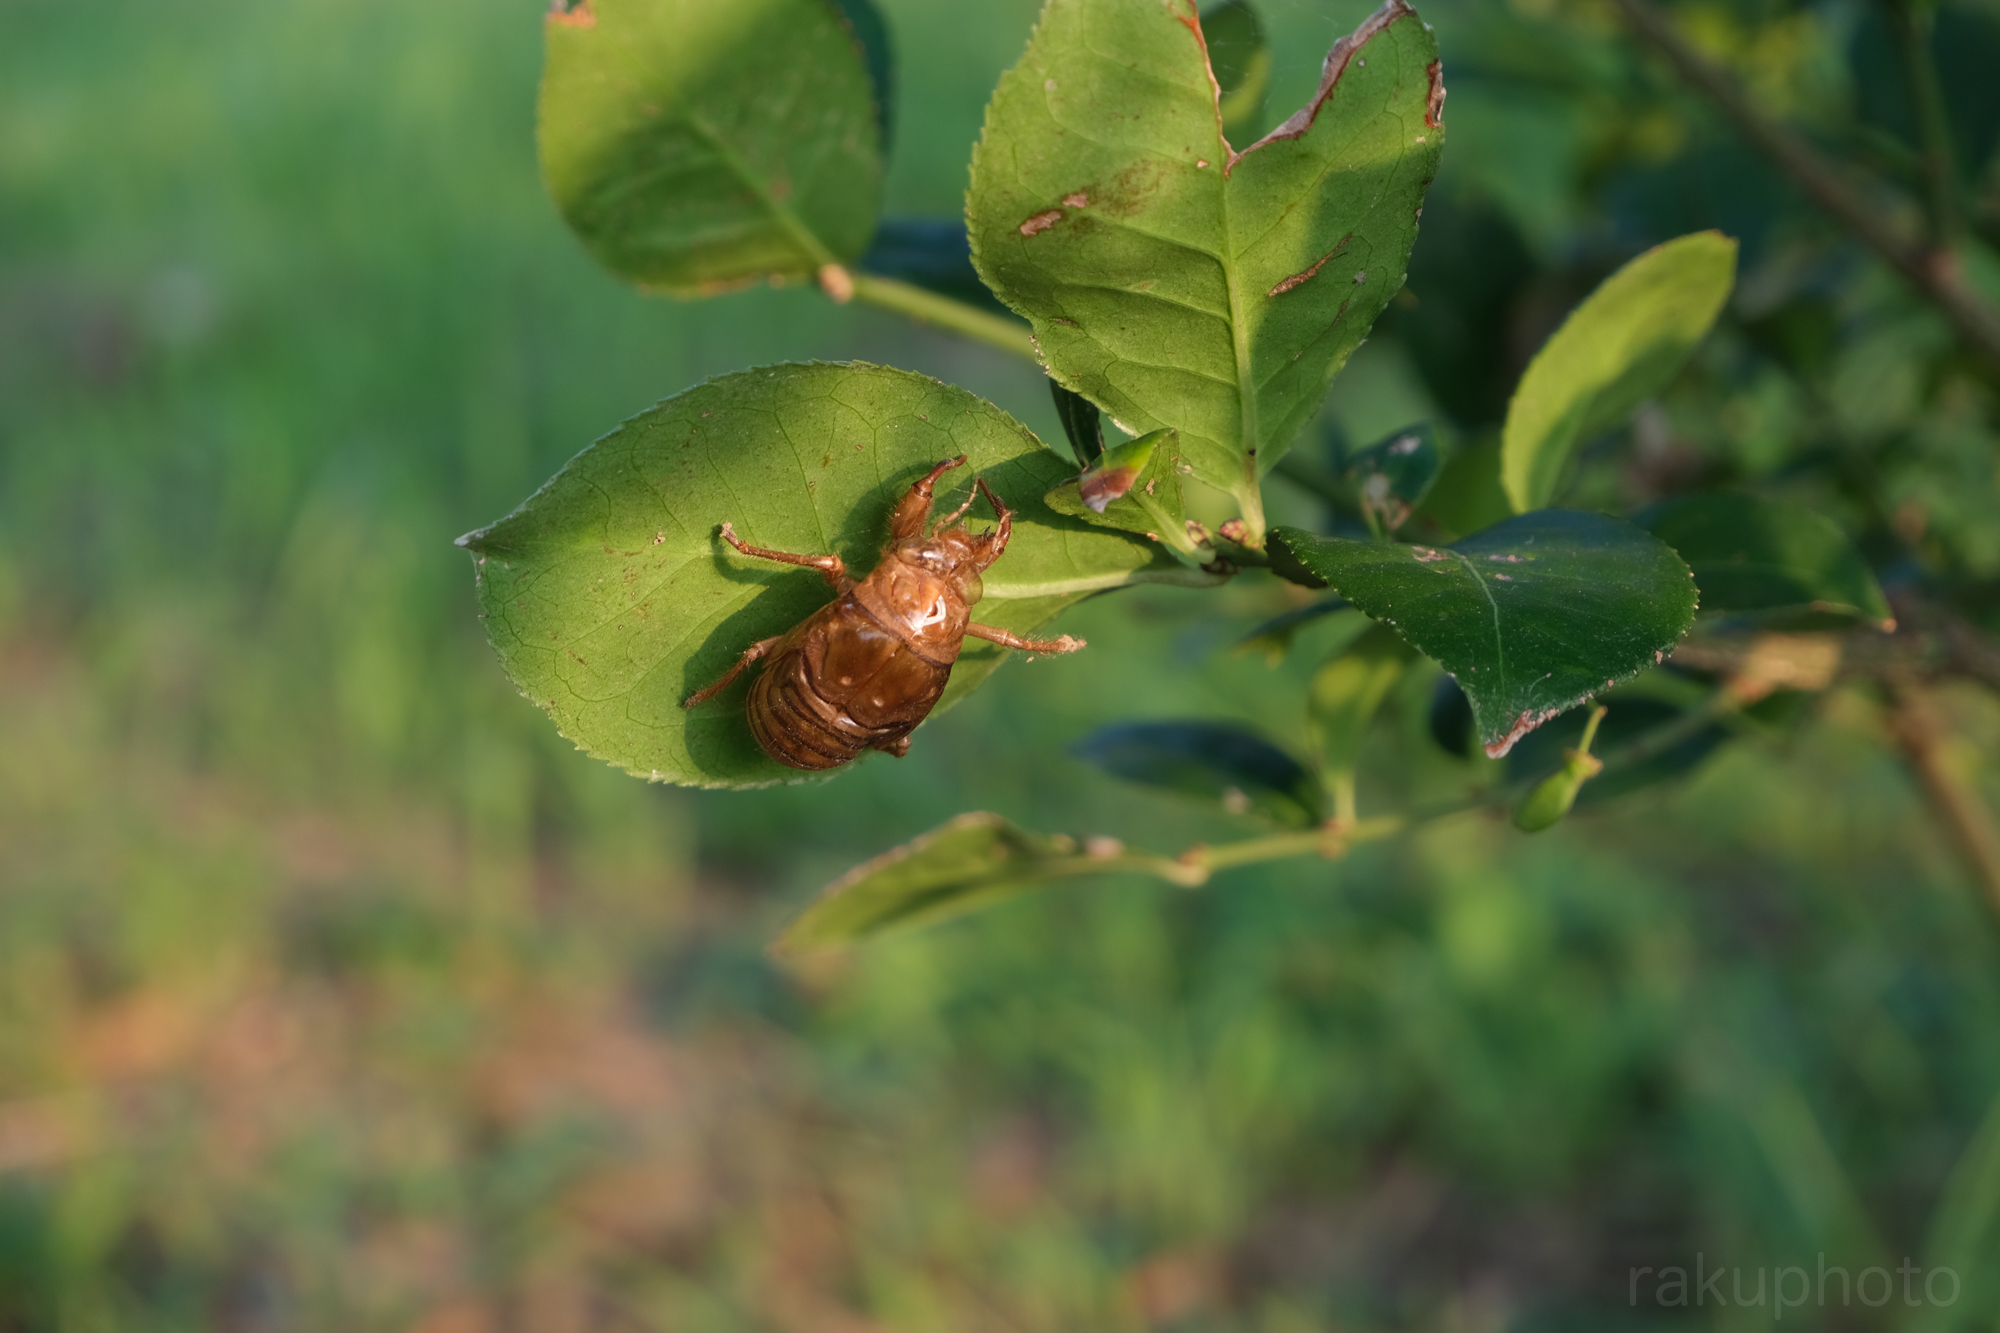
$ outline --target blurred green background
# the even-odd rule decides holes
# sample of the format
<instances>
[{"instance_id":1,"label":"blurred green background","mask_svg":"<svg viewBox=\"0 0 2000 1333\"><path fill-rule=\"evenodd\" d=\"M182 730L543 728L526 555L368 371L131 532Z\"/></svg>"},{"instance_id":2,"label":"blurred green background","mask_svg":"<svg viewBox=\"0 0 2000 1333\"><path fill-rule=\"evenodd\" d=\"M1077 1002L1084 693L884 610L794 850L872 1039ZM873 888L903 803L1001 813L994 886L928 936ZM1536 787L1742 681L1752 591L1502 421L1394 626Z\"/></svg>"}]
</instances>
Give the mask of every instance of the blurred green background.
<instances>
[{"instance_id":1,"label":"blurred green background","mask_svg":"<svg viewBox=\"0 0 2000 1333\"><path fill-rule=\"evenodd\" d=\"M1009 668L896 762L874 758L835 781L740 795L649 788L575 753L508 684L479 634L458 534L500 515L615 421L710 374L781 359L861 357L938 374L1056 432L1039 372L989 351L792 288L679 305L635 296L589 263L540 193L531 138L541 25L534 0L8 0L0 9L0 1330L422 1330L1451 1330L1753 1327L1770 1308L1666 1310L1627 1298L1632 1267L1784 1265L1961 1262L1956 1306L1787 1310L1804 1327L1995 1328L2000 1152L1967 1153L2000 1092L2000 946L1993 919L1899 768L1868 696L1837 693L1793 731L1532 840L1473 815L1351 858L1238 871L1195 893L1124 881L1069 888L793 973L767 962L762 945L814 890L848 866L968 808L1165 849L1242 832L1227 816L1109 784L1064 752L1096 724L1124 717L1224 715L1296 735L1307 662L1230 654L1235 637L1290 601L1275 583L1100 598L1065 619L1089 653ZM1637 247L1704 225L1745 239L1744 287L1678 407L1679 450L1650 460L1762 479L1841 441L1904 440L1873 482L1914 543L1990 580L2000 567L1991 399L1955 389L1939 324L1832 235L1585 6L1441 0L1451 140L1402 307L1336 383L1326 431L1358 442L1422 416L1469 440L1491 427L1524 360L1571 302ZM1032 0L885 0L901 59L890 213L954 215L987 90L1026 40ZM1769 103L1892 165L1905 130L1860 5L1744 2L1682 11ZM1466 780L1424 740L1425 679L1376 734L1368 802ZM1286 109L1364 3L1266 3ZM1973 174L1993 155L1992 11L1949 9ZM2000 707L1949 693L1955 762L1993 793ZM1645 481L1615 459L1586 479L1614 504Z\"/></svg>"}]
</instances>

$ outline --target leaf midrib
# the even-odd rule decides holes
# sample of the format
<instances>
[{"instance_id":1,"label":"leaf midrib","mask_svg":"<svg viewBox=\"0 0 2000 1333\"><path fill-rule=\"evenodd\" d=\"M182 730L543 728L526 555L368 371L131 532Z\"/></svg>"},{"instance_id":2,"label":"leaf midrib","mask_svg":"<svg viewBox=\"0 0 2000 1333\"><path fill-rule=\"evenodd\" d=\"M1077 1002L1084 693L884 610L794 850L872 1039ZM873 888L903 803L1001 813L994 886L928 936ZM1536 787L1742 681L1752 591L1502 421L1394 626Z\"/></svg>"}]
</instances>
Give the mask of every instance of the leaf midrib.
<instances>
[{"instance_id":1,"label":"leaf midrib","mask_svg":"<svg viewBox=\"0 0 2000 1333\"><path fill-rule=\"evenodd\" d=\"M717 131L692 110L682 108L681 112L687 124L709 143L719 157L751 190L766 209L805 252L816 268L838 263L837 259L810 228L771 194L767 184Z\"/></svg>"}]
</instances>

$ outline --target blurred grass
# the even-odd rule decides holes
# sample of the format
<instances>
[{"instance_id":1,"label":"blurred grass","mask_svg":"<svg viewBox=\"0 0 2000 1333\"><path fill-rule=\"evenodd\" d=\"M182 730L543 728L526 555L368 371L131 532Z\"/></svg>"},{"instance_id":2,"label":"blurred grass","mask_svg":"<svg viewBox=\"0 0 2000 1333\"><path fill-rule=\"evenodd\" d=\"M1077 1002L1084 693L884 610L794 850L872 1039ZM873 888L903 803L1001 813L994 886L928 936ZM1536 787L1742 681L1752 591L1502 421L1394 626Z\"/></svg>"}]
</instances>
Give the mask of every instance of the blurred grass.
<instances>
[{"instance_id":1,"label":"blurred grass","mask_svg":"<svg viewBox=\"0 0 2000 1333\"><path fill-rule=\"evenodd\" d=\"M1843 697L1785 750L1737 749L1690 784L1530 842L1473 817L1352 859L1238 873L1197 894L1114 882L1031 901L789 976L760 947L803 896L848 865L968 807L1167 848L1231 832L1230 820L1095 781L1062 747L1112 717L1221 713L1295 736L1303 656L1276 670L1223 650L1285 596L1272 585L1097 600L1072 617L1091 653L1010 669L897 762L870 762L835 782L730 796L646 788L576 755L509 689L477 633L458 533L497 516L612 422L705 375L780 358L858 356L941 374L1053 429L1034 371L795 289L676 307L631 296L588 264L541 197L531 154L536 5L13 0L0 27L0 1330L213 1329L1261 1329L1660 1327L1624 1302L1628 1265L1686 1263L1698 1247L1741 1267L1921 1254L1933 1203L2000 1084L2000 990L1993 927L1880 747L1869 702ZM891 3L905 78L891 211L950 213L991 77L1019 50L1033 4ZM1374 342L1337 389L1331 416L1362 441L1429 409L1394 336ZM1463 781L1422 747L1417 688L1376 740L1392 789ZM1354 14L1274 5L1281 50L1319 45ZM2000 745L2000 714L1974 697L1953 700L1967 767ZM1565 217L1543 197L1514 199L1519 232L1546 248ZM1966 1326L1992 1327L2000 1296L1967 1273ZM1456 167L1473 198L1518 142ZM1313 69L1287 59L1279 100Z\"/></svg>"}]
</instances>

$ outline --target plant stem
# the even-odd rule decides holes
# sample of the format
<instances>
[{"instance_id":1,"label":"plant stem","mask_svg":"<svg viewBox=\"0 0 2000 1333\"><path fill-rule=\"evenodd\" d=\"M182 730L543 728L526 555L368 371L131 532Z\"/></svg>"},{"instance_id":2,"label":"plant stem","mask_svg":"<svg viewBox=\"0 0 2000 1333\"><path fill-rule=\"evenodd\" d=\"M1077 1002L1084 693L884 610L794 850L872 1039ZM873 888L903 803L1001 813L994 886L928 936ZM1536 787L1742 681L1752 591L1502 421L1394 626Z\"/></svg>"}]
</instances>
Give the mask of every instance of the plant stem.
<instances>
[{"instance_id":1,"label":"plant stem","mask_svg":"<svg viewBox=\"0 0 2000 1333\"><path fill-rule=\"evenodd\" d=\"M1028 327L1013 317L994 314L956 299L895 279L862 271L841 269L838 277L822 272L821 285L838 301L844 295L944 328L1040 364Z\"/></svg>"},{"instance_id":2,"label":"plant stem","mask_svg":"<svg viewBox=\"0 0 2000 1333\"><path fill-rule=\"evenodd\" d=\"M1885 17L1900 49L1922 145L1922 173L1928 191L1933 244L1943 248L1955 245L1963 235L1963 217L1958 204L1956 156L1933 47L1935 8L1923 0L1884 0Z\"/></svg>"},{"instance_id":3,"label":"plant stem","mask_svg":"<svg viewBox=\"0 0 2000 1333\"><path fill-rule=\"evenodd\" d=\"M1889 728L1938 817L1957 844L1963 861L1986 893L1994 910L2000 913L2000 832L1981 798L1950 769L1943 756L1943 729L1927 691L1913 682L1888 685Z\"/></svg>"},{"instance_id":4,"label":"plant stem","mask_svg":"<svg viewBox=\"0 0 2000 1333\"><path fill-rule=\"evenodd\" d=\"M1967 284L1961 265L1951 252L1906 239L1808 142L1788 128L1767 118L1727 73L1713 65L1682 38L1665 15L1648 0L1610 0L1632 30L1668 60L1683 81L1710 102L1758 152L1786 175L1814 204L1897 271L1942 313L1962 339L1996 367L2000 369L2000 313Z\"/></svg>"}]
</instances>

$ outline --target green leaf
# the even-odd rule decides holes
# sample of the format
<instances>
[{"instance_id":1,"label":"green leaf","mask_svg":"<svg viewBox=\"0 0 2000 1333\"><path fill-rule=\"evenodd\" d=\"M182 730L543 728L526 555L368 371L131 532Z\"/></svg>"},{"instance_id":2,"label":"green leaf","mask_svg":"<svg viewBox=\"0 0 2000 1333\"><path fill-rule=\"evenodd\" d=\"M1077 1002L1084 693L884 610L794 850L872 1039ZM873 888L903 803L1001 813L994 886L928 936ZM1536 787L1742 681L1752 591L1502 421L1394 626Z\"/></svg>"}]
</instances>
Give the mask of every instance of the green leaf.
<instances>
[{"instance_id":1,"label":"green leaf","mask_svg":"<svg viewBox=\"0 0 2000 1333\"><path fill-rule=\"evenodd\" d=\"M785 930L773 947L778 954L796 954L844 947L898 931L936 923L1023 894L1063 878L1102 873L1139 872L1181 883L1198 883L1203 872L1187 870L1168 858L1131 852L1111 838L1091 838L1081 843L1062 835L1047 836L1024 831L996 815L981 812L960 815L939 828L856 868L833 884Z\"/></svg>"},{"instance_id":2,"label":"green leaf","mask_svg":"<svg viewBox=\"0 0 2000 1333\"><path fill-rule=\"evenodd\" d=\"M1245 0L1225 0L1200 12L1200 24L1218 87L1223 133L1246 141L1256 136L1264 120L1273 62L1266 35L1253 7Z\"/></svg>"},{"instance_id":3,"label":"green leaf","mask_svg":"<svg viewBox=\"0 0 2000 1333\"><path fill-rule=\"evenodd\" d=\"M940 483L939 512L955 507L978 473L1016 512L1012 543L986 577L977 620L1024 633L1094 590L1143 581L1193 582L1201 578L1137 539L1057 516L1039 498L1069 469L1017 421L974 395L915 374L860 363L776 366L725 376L681 393L632 419L587 449L509 517L460 541L477 555L480 608L510 676L581 748L637 774L687 785L741 787L799 778L757 749L742 712L747 680L691 712L680 701L720 676L749 645L790 628L832 598L817 573L739 556L715 535L725 519L751 544L795 552L840 554L858 578L877 561L889 510L910 484L938 461L964 453L970 462ZM940 708L948 706L992 672L1005 650L969 639Z\"/></svg>"},{"instance_id":4,"label":"green leaf","mask_svg":"<svg viewBox=\"0 0 2000 1333\"><path fill-rule=\"evenodd\" d=\"M883 163L877 101L857 38L829 0L595 0L589 7L550 15L540 109L540 148L544 179L562 214L601 264L643 287L696 296L759 278L802 278L861 255L876 226Z\"/></svg>"},{"instance_id":5,"label":"green leaf","mask_svg":"<svg viewBox=\"0 0 2000 1333\"><path fill-rule=\"evenodd\" d=\"M1579 444L1618 423L1672 381L1713 324L1733 286L1738 243L1717 231L1682 236L1639 255L1603 282L1568 318L1531 361L1510 403L1503 433L1501 478L1516 513L1542 508L1554 498L1566 467Z\"/></svg>"},{"instance_id":6,"label":"green leaf","mask_svg":"<svg viewBox=\"0 0 2000 1333\"><path fill-rule=\"evenodd\" d=\"M1051 490L1044 499L1053 511L1097 525L1134 533L1172 548L1196 563L1213 558L1213 552L1198 546L1188 531L1183 499L1182 472L1175 431L1163 430L1105 449L1082 475Z\"/></svg>"},{"instance_id":7,"label":"green leaf","mask_svg":"<svg viewBox=\"0 0 2000 1333\"><path fill-rule=\"evenodd\" d=\"M1442 148L1442 83L1433 36L1402 0L1390 0L1328 56L1319 93L1288 122L1238 153L1225 137L1198 21L1188 0L1049 0L1023 60L1003 77L989 106L968 196L968 225L978 270L1004 301L1029 319L1051 375L1096 403L1132 434L1177 427L1184 457L1199 478L1236 495L1258 543L1262 524L1258 483L1317 409L1330 380L1402 283L1420 206Z\"/></svg>"},{"instance_id":8,"label":"green leaf","mask_svg":"<svg viewBox=\"0 0 2000 1333\"><path fill-rule=\"evenodd\" d=\"M1895 627L1892 611L1866 560L1834 521L1804 506L1742 494L1712 493L1666 499L1648 508L1634 520L1675 549L1694 571L1703 611L1752 613L1809 612L1870 621L1886 631Z\"/></svg>"},{"instance_id":9,"label":"green leaf","mask_svg":"<svg viewBox=\"0 0 2000 1333\"><path fill-rule=\"evenodd\" d=\"M1309 728L1324 765L1337 781L1350 780L1368 727L1415 653L1390 627L1377 623L1315 673L1307 698Z\"/></svg>"},{"instance_id":10,"label":"green leaf","mask_svg":"<svg viewBox=\"0 0 2000 1333\"><path fill-rule=\"evenodd\" d=\"M1121 723L1099 729L1073 747L1072 754L1127 780L1221 803L1232 814L1251 814L1289 827L1309 827L1324 820L1328 813L1326 793L1315 776L1288 753L1246 727L1234 723L1199 721Z\"/></svg>"},{"instance_id":11,"label":"green leaf","mask_svg":"<svg viewBox=\"0 0 2000 1333\"><path fill-rule=\"evenodd\" d=\"M1105 450L1101 413L1095 404L1066 388L1053 378L1049 382L1058 416L1079 465L1089 468Z\"/></svg>"},{"instance_id":12,"label":"green leaf","mask_svg":"<svg viewBox=\"0 0 2000 1333\"><path fill-rule=\"evenodd\" d=\"M1488 754L1499 758L1534 727L1655 664L1692 625L1697 593L1689 571L1672 549L1630 523L1599 514L1546 510L1510 519L1446 548L1325 538L1292 527L1275 530L1276 544L1368 615L1384 621L1455 677L1471 703Z\"/></svg>"},{"instance_id":13,"label":"green leaf","mask_svg":"<svg viewBox=\"0 0 2000 1333\"><path fill-rule=\"evenodd\" d=\"M1443 457L1428 426L1410 426L1353 456L1345 470L1362 511L1381 530L1393 533L1428 496L1442 469Z\"/></svg>"}]
</instances>

